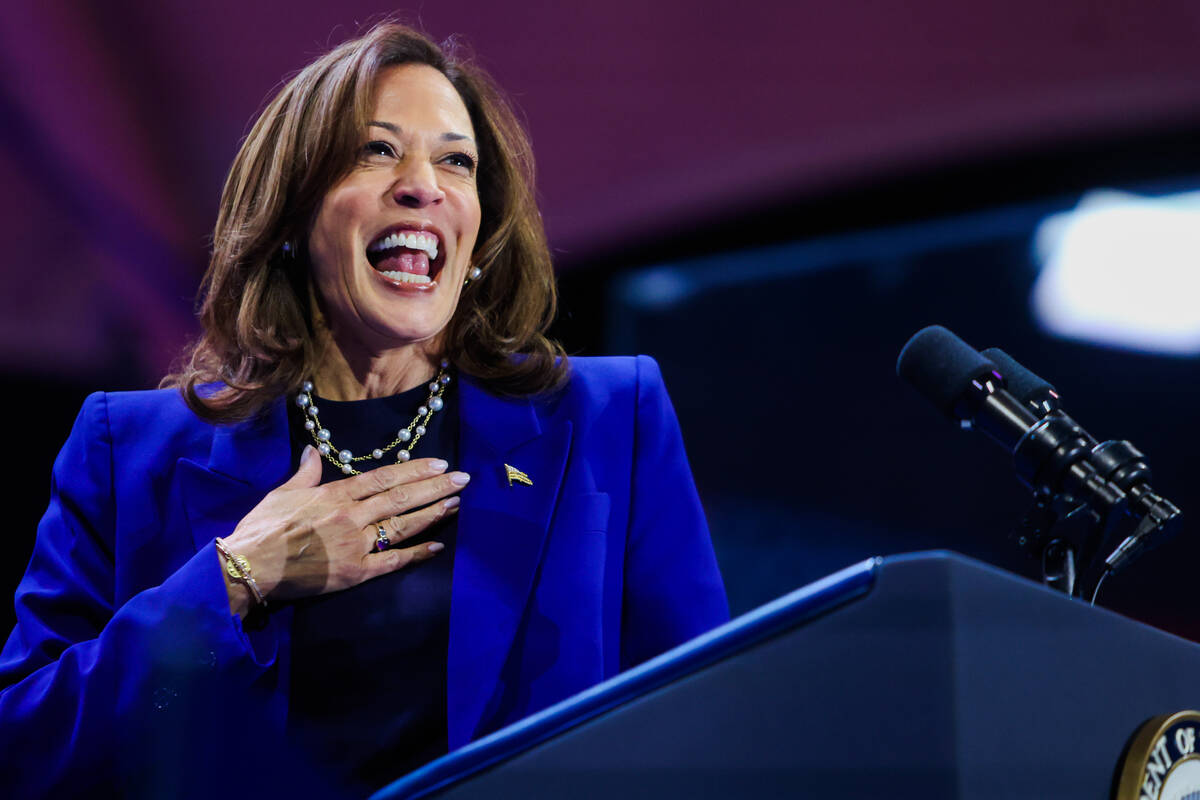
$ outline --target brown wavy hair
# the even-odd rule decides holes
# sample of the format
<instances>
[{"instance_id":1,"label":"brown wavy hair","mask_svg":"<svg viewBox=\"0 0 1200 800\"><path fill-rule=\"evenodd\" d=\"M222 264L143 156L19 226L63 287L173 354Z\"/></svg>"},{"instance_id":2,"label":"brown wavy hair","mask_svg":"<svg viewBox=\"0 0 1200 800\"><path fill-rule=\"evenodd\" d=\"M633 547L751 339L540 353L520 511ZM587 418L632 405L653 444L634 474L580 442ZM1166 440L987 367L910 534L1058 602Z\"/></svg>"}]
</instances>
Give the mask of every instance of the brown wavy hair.
<instances>
[{"instance_id":1,"label":"brown wavy hair","mask_svg":"<svg viewBox=\"0 0 1200 800\"><path fill-rule=\"evenodd\" d=\"M443 48L412 28L388 21L342 44L304 68L266 106L239 150L223 189L210 262L201 286L198 315L204 332L184 353L182 367L163 378L161 386L179 387L189 407L209 422L226 423L248 419L282 396L297 390L322 357L315 335L308 263L303 243L285 255L284 242L306 242L309 225L325 193L352 169L370 116L376 78L385 67L416 62L438 69L456 88L470 115L480 152L477 183L483 219L471 263L482 270L482 276L465 287L443 338L446 358L494 392L511 396L539 394L562 384L568 367L562 347L545 336L556 310L556 289L549 251L534 197L533 159L528 138L509 103L488 76L462 56L453 41Z\"/></svg>"}]
</instances>

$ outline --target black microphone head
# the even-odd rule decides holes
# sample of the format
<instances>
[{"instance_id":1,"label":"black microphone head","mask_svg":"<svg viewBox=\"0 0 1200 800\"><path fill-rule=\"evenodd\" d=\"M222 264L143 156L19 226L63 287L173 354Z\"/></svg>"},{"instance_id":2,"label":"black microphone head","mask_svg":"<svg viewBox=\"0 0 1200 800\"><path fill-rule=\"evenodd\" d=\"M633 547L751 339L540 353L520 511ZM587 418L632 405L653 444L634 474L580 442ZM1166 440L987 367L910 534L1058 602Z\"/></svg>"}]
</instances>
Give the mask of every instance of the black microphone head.
<instances>
[{"instance_id":1,"label":"black microphone head","mask_svg":"<svg viewBox=\"0 0 1200 800\"><path fill-rule=\"evenodd\" d=\"M1010 392L1022 402L1034 407L1042 416L1060 407L1059 396L1053 385L1029 370L999 348L988 348L982 351L982 355L994 363L1005 380L1006 386Z\"/></svg>"},{"instance_id":2,"label":"black microphone head","mask_svg":"<svg viewBox=\"0 0 1200 800\"><path fill-rule=\"evenodd\" d=\"M897 374L931 402L946 416L956 419L955 406L974 380L985 375L990 376L997 371L994 364L945 327L934 325L925 328L915 334L902 349L897 362Z\"/></svg>"}]
</instances>

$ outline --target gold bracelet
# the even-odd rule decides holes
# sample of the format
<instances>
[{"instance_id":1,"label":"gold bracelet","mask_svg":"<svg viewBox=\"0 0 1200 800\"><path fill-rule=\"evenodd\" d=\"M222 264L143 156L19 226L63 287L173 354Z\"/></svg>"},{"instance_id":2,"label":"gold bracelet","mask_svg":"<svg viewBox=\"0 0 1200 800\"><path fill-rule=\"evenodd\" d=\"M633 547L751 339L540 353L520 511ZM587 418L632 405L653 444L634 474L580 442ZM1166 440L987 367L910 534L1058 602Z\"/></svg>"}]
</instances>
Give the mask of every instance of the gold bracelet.
<instances>
[{"instance_id":1,"label":"gold bracelet","mask_svg":"<svg viewBox=\"0 0 1200 800\"><path fill-rule=\"evenodd\" d=\"M220 537L215 539L216 547L225 560L226 572L232 579L246 586L250 592L256 604L265 608L267 604L253 577L250 563L244 556L232 553L225 545Z\"/></svg>"}]
</instances>

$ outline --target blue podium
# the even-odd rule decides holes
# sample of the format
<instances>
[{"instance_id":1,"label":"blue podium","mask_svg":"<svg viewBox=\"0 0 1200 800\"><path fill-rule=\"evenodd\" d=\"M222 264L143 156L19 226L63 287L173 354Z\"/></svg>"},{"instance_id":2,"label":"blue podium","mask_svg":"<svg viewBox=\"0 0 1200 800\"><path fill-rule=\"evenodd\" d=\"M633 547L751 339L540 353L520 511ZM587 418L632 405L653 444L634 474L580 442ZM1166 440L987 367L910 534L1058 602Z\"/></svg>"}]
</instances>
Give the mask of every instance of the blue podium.
<instances>
[{"instance_id":1,"label":"blue podium","mask_svg":"<svg viewBox=\"0 0 1200 800\"><path fill-rule=\"evenodd\" d=\"M954 554L935 552L869 560L797 590L628 672L420 768L377 793L373 800L408 798L765 798L772 797L1055 798L1109 798L1123 750L1140 725L1155 715L1200 706L1200 646L1058 594L1018 577Z\"/></svg>"}]
</instances>

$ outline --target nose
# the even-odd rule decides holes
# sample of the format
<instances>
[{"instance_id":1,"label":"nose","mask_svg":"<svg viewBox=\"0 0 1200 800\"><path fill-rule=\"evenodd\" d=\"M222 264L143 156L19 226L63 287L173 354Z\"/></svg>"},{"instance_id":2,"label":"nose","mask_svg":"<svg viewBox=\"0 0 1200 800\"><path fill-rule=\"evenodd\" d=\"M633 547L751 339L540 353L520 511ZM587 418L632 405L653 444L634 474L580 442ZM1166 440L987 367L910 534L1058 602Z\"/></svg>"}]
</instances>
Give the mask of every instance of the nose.
<instances>
[{"instance_id":1,"label":"nose","mask_svg":"<svg viewBox=\"0 0 1200 800\"><path fill-rule=\"evenodd\" d=\"M391 187L392 197L397 204L409 208L423 208L443 202L445 195L437 181L435 171L432 164L414 159L406 159L398 165L396 178Z\"/></svg>"}]
</instances>

